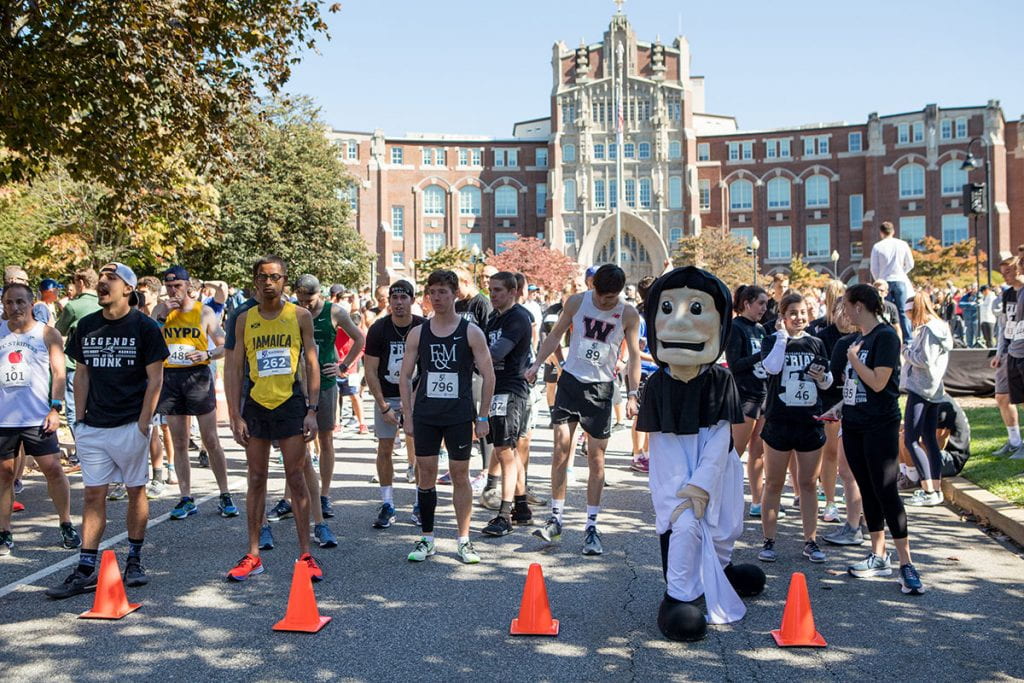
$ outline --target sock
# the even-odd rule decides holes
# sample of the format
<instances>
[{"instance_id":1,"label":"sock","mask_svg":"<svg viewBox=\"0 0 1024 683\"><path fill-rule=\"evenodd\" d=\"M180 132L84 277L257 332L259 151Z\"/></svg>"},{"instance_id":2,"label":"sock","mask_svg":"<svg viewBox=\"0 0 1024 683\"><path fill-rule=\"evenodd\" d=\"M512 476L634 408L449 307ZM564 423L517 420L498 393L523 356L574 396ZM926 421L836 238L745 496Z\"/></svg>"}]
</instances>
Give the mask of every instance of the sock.
<instances>
[{"instance_id":1,"label":"sock","mask_svg":"<svg viewBox=\"0 0 1024 683\"><path fill-rule=\"evenodd\" d=\"M562 523L562 519L564 504L565 500L556 500L552 499L552 515L558 522L560 524Z\"/></svg>"},{"instance_id":2,"label":"sock","mask_svg":"<svg viewBox=\"0 0 1024 683\"><path fill-rule=\"evenodd\" d=\"M527 495L515 495L514 498L514 506L517 508L525 508L528 506L527 499Z\"/></svg>"},{"instance_id":3,"label":"sock","mask_svg":"<svg viewBox=\"0 0 1024 683\"><path fill-rule=\"evenodd\" d=\"M513 503L510 501L506 501L502 500L500 505L499 516L500 516L510 520L512 507Z\"/></svg>"},{"instance_id":4,"label":"sock","mask_svg":"<svg viewBox=\"0 0 1024 683\"><path fill-rule=\"evenodd\" d=\"M380 486L380 492L382 503L391 504L393 505L393 486Z\"/></svg>"},{"instance_id":5,"label":"sock","mask_svg":"<svg viewBox=\"0 0 1024 683\"><path fill-rule=\"evenodd\" d=\"M600 506L595 506L587 505L587 519L586 528L596 527L596 521L600 510Z\"/></svg>"},{"instance_id":6,"label":"sock","mask_svg":"<svg viewBox=\"0 0 1024 683\"><path fill-rule=\"evenodd\" d=\"M461 545L469 542L469 536L459 536L457 540L458 545Z\"/></svg>"},{"instance_id":7,"label":"sock","mask_svg":"<svg viewBox=\"0 0 1024 683\"><path fill-rule=\"evenodd\" d=\"M78 568L78 572L85 575L90 575L95 571L97 564L97 559L98 549L83 549L80 552Z\"/></svg>"},{"instance_id":8,"label":"sock","mask_svg":"<svg viewBox=\"0 0 1024 683\"><path fill-rule=\"evenodd\" d=\"M913 482L919 482L920 478L916 467L909 467L908 465L907 471L907 475L909 479Z\"/></svg>"},{"instance_id":9,"label":"sock","mask_svg":"<svg viewBox=\"0 0 1024 683\"><path fill-rule=\"evenodd\" d=\"M1022 441L1019 424L1018 426L1006 427L1010 446L1015 448L1021 445Z\"/></svg>"},{"instance_id":10,"label":"sock","mask_svg":"<svg viewBox=\"0 0 1024 683\"><path fill-rule=\"evenodd\" d=\"M144 539L135 539L129 538L129 549L128 558L130 559L134 558L137 559L141 557L141 553L144 543Z\"/></svg>"},{"instance_id":11,"label":"sock","mask_svg":"<svg viewBox=\"0 0 1024 683\"><path fill-rule=\"evenodd\" d=\"M906 464L900 462L899 467L900 473L906 476L908 467Z\"/></svg>"},{"instance_id":12,"label":"sock","mask_svg":"<svg viewBox=\"0 0 1024 683\"><path fill-rule=\"evenodd\" d=\"M433 537L434 520L437 501L437 495L436 488L431 488L426 490L417 488L417 499L420 509L421 527L424 536L428 536L431 540Z\"/></svg>"},{"instance_id":13,"label":"sock","mask_svg":"<svg viewBox=\"0 0 1024 683\"><path fill-rule=\"evenodd\" d=\"M425 540L430 543L434 543L434 536L431 532L431 534L423 534L422 537Z\"/></svg>"},{"instance_id":14,"label":"sock","mask_svg":"<svg viewBox=\"0 0 1024 683\"><path fill-rule=\"evenodd\" d=\"M153 479L160 482L163 482L165 477L165 471L163 467L158 468L154 468L153 473Z\"/></svg>"},{"instance_id":15,"label":"sock","mask_svg":"<svg viewBox=\"0 0 1024 683\"><path fill-rule=\"evenodd\" d=\"M490 490L494 489L500 481L500 477L495 475L487 474L485 489Z\"/></svg>"}]
</instances>

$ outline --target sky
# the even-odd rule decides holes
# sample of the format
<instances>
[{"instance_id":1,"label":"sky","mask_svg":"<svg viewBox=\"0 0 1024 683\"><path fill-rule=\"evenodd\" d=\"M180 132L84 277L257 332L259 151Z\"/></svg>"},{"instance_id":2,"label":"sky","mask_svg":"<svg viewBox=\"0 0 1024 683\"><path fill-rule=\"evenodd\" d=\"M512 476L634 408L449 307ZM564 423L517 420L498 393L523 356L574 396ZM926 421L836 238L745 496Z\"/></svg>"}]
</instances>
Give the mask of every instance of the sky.
<instances>
[{"instance_id":1,"label":"sky","mask_svg":"<svg viewBox=\"0 0 1024 683\"><path fill-rule=\"evenodd\" d=\"M659 38L667 45L681 32L691 46L691 74L705 76L707 112L736 116L741 129L754 130L821 122L865 121L869 113L892 114L920 110L931 102L943 107L984 105L990 99L1000 99L1007 121L1024 116L1024 38L1024 3L1019 0L906 0L810 1L800 0L709 2L627 0L623 8L641 42ZM336 129L368 132L380 127L390 137L412 132L453 133L509 137L514 122L550 115L552 45L561 40L570 48L600 41L616 8L612 0L450 0L444 3L415 0L347 0L339 13L326 15L332 40L319 42L318 53L304 52L286 91L311 96L321 107L323 120Z\"/></svg>"}]
</instances>

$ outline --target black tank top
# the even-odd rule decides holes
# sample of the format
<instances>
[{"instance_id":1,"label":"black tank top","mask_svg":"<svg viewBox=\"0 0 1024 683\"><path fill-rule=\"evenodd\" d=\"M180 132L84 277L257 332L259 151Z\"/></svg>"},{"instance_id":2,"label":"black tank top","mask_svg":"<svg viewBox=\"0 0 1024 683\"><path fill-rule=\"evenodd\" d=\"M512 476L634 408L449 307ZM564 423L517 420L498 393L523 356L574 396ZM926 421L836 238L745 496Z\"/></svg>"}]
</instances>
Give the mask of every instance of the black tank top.
<instances>
[{"instance_id":1,"label":"black tank top","mask_svg":"<svg viewBox=\"0 0 1024 683\"><path fill-rule=\"evenodd\" d=\"M462 319L452 335L438 338L432 331L431 320L422 325L418 348L418 364L420 381L417 390L414 412L415 419L431 425L443 426L471 422L475 419L476 413L472 395L473 356L468 340L469 321Z\"/></svg>"}]
</instances>

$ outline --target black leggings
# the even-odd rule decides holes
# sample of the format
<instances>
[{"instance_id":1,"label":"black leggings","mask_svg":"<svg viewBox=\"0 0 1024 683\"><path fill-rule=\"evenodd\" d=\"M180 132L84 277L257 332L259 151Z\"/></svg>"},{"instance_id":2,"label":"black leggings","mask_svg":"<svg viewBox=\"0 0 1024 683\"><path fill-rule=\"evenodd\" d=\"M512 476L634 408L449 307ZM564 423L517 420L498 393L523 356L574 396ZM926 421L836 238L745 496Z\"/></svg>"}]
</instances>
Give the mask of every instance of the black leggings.
<instances>
[{"instance_id":1,"label":"black leggings","mask_svg":"<svg viewBox=\"0 0 1024 683\"><path fill-rule=\"evenodd\" d=\"M939 404L929 402L912 392L908 392L905 414L904 429L904 444L911 455L923 480L937 480L941 479L942 463L941 451L936 435L939 408ZM923 443L925 452L923 456L915 447L920 439Z\"/></svg>"},{"instance_id":2,"label":"black leggings","mask_svg":"<svg viewBox=\"0 0 1024 683\"><path fill-rule=\"evenodd\" d=\"M894 420L887 424L858 426L850 424L844 420L842 426L842 437L845 455L863 497L863 510L869 531L875 532L883 531L887 523L893 539L902 539L908 536L905 510L897 487L899 440L899 420Z\"/></svg>"}]
</instances>

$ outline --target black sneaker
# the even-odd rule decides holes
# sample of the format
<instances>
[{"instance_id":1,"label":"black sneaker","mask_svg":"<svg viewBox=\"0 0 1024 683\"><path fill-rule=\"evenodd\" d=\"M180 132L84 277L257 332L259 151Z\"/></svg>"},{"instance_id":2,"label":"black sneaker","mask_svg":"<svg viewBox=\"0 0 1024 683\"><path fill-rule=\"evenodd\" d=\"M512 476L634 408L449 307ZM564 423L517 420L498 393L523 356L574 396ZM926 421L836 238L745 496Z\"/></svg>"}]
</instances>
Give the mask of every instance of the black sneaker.
<instances>
[{"instance_id":1,"label":"black sneaker","mask_svg":"<svg viewBox=\"0 0 1024 683\"><path fill-rule=\"evenodd\" d=\"M64 599L96 590L98 571L94 570L92 574L88 575L79 573L77 567L62 583L46 590L44 594L53 599Z\"/></svg>"},{"instance_id":2,"label":"black sneaker","mask_svg":"<svg viewBox=\"0 0 1024 683\"><path fill-rule=\"evenodd\" d=\"M10 554L14 544L12 532L10 531L0 531L0 556L4 556Z\"/></svg>"},{"instance_id":3,"label":"black sneaker","mask_svg":"<svg viewBox=\"0 0 1024 683\"><path fill-rule=\"evenodd\" d=\"M140 559L129 557L124 571L124 579L126 587L137 587L147 585L150 579L146 573Z\"/></svg>"},{"instance_id":4,"label":"black sneaker","mask_svg":"<svg viewBox=\"0 0 1024 683\"><path fill-rule=\"evenodd\" d=\"M332 502L328 497L324 496L320 496L320 503L322 512L322 516L325 518L334 518L333 506Z\"/></svg>"},{"instance_id":5,"label":"black sneaker","mask_svg":"<svg viewBox=\"0 0 1024 683\"><path fill-rule=\"evenodd\" d=\"M504 536L510 534L512 531L512 525L509 519L500 515L493 518L482 531L485 534L492 536Z\"/></svg>"},{"instance_id":6,"label":"black sneaker","mask_svg":"<svg viewBox=\"0 0 1024 683\"><path fill-rule=\"evenodd\" d=\"M203 468L209 468L209 457L207 452L205 449L199 451L197 461L198 467Z\"/></svg>"},{"instance_id":7,"label":"black sneaker","mask_svg":"<svg viewBox=\"0 0 1024 683\"><path fill-rule=\"evenodd\" d=\"M531 509L525 505L514 507L511 516L511 520L514 525L521 526L531 526L533 523L533 517Z\"/></svg>"},{"instance_id":8,"label":"black sneaker","mask_svg":"<svg viewBox=\"0 0 1024 683\"><path fill-rule=\"evenodd\" d=\"M82 542L78 533L70 522L60 524L60 532L62 539L62 547L66 549L75 549L80 547Z\"/></svg>"},{"instance_id":9,"label":"black sneaker","mask_svg":"<svg viewBox=\"0 0 1024 683\"><path fill-rule=\"evenodd\" d=\"M292 507L286 500L282 499L267 513L267 520L271 522L277 522L294 516Z\"/></svg>"}]
</instances>

